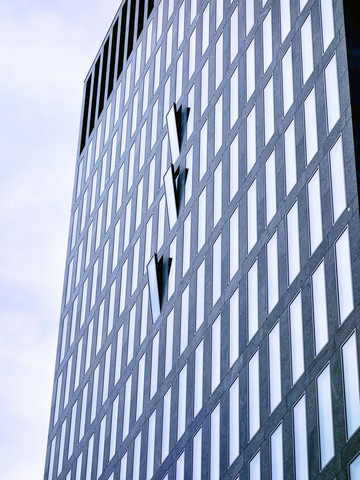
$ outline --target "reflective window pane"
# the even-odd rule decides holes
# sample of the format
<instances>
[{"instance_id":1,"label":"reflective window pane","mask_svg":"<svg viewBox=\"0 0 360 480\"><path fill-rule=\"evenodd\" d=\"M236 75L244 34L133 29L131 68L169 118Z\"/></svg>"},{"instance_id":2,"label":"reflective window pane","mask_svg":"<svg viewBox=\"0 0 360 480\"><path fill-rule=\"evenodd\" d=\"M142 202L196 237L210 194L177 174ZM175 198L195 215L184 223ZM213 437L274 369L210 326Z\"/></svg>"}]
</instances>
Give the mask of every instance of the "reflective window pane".
<instances>
[{"instance_id":1,"label":"reflective window pane","mask_svg":"<svg viewBox=\"0 0 360 480\"><path fill-rule=\"evenodd\" d=\"M349 230L347 227L335 244L336 260L337 280L339 304L339 314L341 323L347 318L354 308L353 293L352 274L350 253L349 234Z\"/></svg>"},{"instance_id":2,"label":"reflective window pane","mask_svg":"<svg viewBox=\"0 0 360 480\"><path fill-rule=\"evenodd\" d=\"M358 360L356 339L356 335L355 331L342 347L342 360L345 398L346 413L347 438L349 438L356 432L360 425L360 405L359 382Z\"/></svg>"},{"instance_id":3,"label":"reflective window pane","mask_svg":"<svg viewBox=\"0 0 360 480\"><path fill-rule=\"evenodd\" d=\"M308 462L307 439L306 405L305 395L304 394L294 407L293 410L294 445L295 469L295 474L297 479L308 480Z\"/></svg>"},{"instance_id":4,"label":"reflective window pane","mask_svg":"<svg viewBox=\"0 0 360 480\"><path fill-rule=\"evenodd\" d=\"M253 437L260 427L260 401L259 368L259 353L257 350L256 352L249 362L248 365L248 409L249 413L248 420L249 426L248 424L249 441Z\"/></svg>"},{"instance_id":5,"label":"reflective window pane","mask_svg":"<svg viewBox=\"0 0 360 480\"><path fill-rule=\"evenodd\" d=\"M326 292L324 261L323 260L312 276L313 311L314 332L315 338L315 353L317 356L328 341L327 311Z\"/></svg>"},{"instance_id":6,"label":"reflective window pane","mask_svg":"<svg viewBox=\"0 0 360 480\"><path fill-rule=\"evenodd\" d=\"M280 424L270 438L271 462L271 478L275 480L283 480L284 477L283 472L283 441L282 428L282 424Z\"/></svg>"},{"instance_id":7,"label":"reflective window pane","mask_svg":"<svg viewBox=\"0 0 360 480\"><path fill-rule=\"evenodd\" d=\"M330 365L328 365L319 376L317 380L318 417L320 443L320 464L322 469L324 468L334 455L333 419L332 408L331 382L330 369Z\"/></svg>"},{"instance_id":8,"label":"reflective window pane","mask_svg":"<svg viewBox=\"0 0 360 480\"><path fill-rule=\"evenodd\" d=\"M332 132L331 131L339 119L340 116L339 92L336 53L332 58L328 64L325 69L325 80L326 94L327 114L327 118L328 132Z\"/></svg>"}]
</instances>

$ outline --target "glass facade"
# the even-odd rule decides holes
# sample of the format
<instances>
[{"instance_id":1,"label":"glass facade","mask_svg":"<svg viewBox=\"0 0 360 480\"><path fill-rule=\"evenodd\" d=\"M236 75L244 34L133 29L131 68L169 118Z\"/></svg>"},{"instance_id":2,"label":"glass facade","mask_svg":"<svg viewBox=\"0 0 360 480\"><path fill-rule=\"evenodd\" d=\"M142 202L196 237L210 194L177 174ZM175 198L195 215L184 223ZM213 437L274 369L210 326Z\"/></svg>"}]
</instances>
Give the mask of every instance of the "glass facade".
<instances>
[{"instance_id":1,"label":"glass facade","mask_svg":"<svg viewBox=\"0 0 360 480\"><path fill-rule=\"evenodd\" d=\"M346 44L345 17L342 0L124 0L85 80L80 132L45 471L45 480L203 479L318 478L329 480L357 477L359 471L360 417L359 367L360 239L359 204Z\"/></svg>"}]
</instances>

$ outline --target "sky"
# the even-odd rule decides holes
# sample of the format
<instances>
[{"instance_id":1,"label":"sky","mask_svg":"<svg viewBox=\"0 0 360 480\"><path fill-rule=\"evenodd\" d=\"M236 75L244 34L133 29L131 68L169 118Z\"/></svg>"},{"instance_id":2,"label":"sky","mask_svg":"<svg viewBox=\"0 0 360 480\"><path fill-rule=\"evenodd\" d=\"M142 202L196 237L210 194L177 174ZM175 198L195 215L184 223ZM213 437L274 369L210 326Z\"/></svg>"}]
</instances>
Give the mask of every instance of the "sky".
<instances>
[{"instance_id":1,"label":"sky","mask_svg":"<svg viewBox=\"0 0 360 480\"><path fill-rule=\"evenodd\" d=\"M0 308L0 478L6 480L38 480L43 478L52 389L71 203L84 79L122 0L0 0Z\"/></svg>"}]
</instances>

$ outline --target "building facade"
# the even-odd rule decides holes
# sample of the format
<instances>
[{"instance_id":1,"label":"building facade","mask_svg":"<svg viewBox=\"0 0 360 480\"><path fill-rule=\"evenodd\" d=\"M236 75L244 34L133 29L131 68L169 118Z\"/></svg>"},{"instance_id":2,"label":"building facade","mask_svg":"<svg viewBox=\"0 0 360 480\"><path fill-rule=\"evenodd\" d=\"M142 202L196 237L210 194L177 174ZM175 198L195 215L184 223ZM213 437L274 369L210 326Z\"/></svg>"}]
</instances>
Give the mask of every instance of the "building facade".
<instances>
[{"instance_id":1,"label":"building facade","mask_svg":"<svg viewBox=\"0 0 360 480\"><path fill-rule=\"evenodd\" d=\"M357 126L356 8L341 0L124 0L119 9L85 81L45 472L45 480L232 479L360 479L360 398L359 391L360 249Z\"/></svg>"}]
</instances>

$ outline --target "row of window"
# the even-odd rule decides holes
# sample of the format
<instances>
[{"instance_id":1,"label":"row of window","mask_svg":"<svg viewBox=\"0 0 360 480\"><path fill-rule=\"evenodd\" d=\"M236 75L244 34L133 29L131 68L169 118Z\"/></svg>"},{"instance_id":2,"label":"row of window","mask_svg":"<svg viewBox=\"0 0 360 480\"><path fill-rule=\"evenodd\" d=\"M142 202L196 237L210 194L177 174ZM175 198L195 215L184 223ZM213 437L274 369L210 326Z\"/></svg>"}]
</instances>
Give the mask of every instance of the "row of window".
<instances>
[{"instance_id":1,"label":"row of window","mask_svg":"<svg viewBox=\"0 0 360 480\"><path fill-rule=\"evenodd\" d=\"M166 460L175 437L171 432L176 429L176 441L180 440L190 422L187 410L189 406L187 387L193 393L193 414L195 418L202 405L203 376L203 341L195 351L194 389L188 385L188 364L184 365L178 376L177 389L172 385L155 407L147 422L147 427L138 433L134 443L132 477L128 468L126 478L138 479L139 469L146 471L147 480L152 479L155 464L159 466ZM210 414L210 430L203 434L201 426L192 440L192 452L193 478L202 478L201 474L204 467L201 454L203 442L210 442L210 478L215 480L220 478L220 449L222 441L227 443L228 468L238 458L240 451L240 431L244 422L241 418L240 385L241 380L238 376L230 386L227 397L228 425L220 422L222 398ZM96 469L97 479L116 453L117 445L123 443L128 434L131 405L132 374L125 383L124 401L119 394L100 422L98 431L93 434L88 442L88 462L74 464L89 478L91 469ZM341 351L344 397L346 408L346 438L350 439L360 426L360 405L358 359L355 331L342 346ZM330 364L327 364L316 379L317 405L317 422L318 426L320 470L326 467L334 455L334 431ZM78 441L82 441L88 396L88 386L83 390L82 403L78 400L74 405L68 418L64 420L58 436L52 440L48 480L53 479L55 448L59 448L57 474L61 473L64 464L71 456ZM294 470L297 478L309 479L307 420L306 394L303 395L292 408L294 455ZM258 349L248 363L247 397L248 409L248 441L252 439L260 427L260 389L259 352ZM281 374L279 324L275 324L268 337L269 392L271 412L278 405L281 395ZM269 437L271 478L283 479L283 443L282 422ZM220 317L212 324L212 345L217 344L212 353L211 393L219 383L218 362L220 355ZM145 364L143 355L138 365L137 395L132 397L135 403L136 419L140 417L142 410ZM265 453L265 443L249 462L249 480L261 479L261 453ZM183 479L184 459L180 455L176 465L176 479ZM120 464L120 470L125 474L124 457ZM225 436L220 436L223 429L229 433ZM119 411L119 405L123 405L123 412ZM177 418L177 422L171 422L171 418ZM98 460L93 463L92 454ZM142 433L146 437L141 441Z\"/></svg>"}]
</instances>

